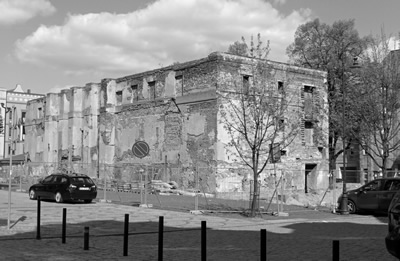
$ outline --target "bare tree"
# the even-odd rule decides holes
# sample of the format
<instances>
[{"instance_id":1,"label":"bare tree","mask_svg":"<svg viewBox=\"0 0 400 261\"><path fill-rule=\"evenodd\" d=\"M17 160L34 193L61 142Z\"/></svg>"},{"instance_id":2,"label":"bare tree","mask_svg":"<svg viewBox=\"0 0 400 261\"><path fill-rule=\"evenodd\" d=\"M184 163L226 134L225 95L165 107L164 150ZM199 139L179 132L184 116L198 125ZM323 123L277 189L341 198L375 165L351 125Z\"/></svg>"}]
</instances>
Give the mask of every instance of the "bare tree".
<instances>
[{"instance_id":1,"label":"bare tree","mask_svg":"<svg viewBox=\"0 0 400 261\"><path fill-rule=\"evenodd\" d=\"M283 71L279 78L286 77L284 82L277 83L276 72L275 68L266 60L262 59L251 59L251 76L243 77L242 82L237 81L232 84L226 89L219 90L221 104L220 105L221 121L225 129L229 136L228 148L232 148L231 153L237 162L251 169L253 177L253 188L254 194L251 205L251 216L255 216L258 206L259 194L258 196L259 187L258 180L259 176L264 170L268 163L273 163L277 161L280 156L281 150L290 145L300 130L301 117L296 113L299 109L298 104L294 105L298 100L288 94L289 80L286 73ZM260 50L256 50L252 53L260 53ZM262 45L257 45L259 49Z\"/></svg>"},{"instance_id":2,"label":"bare tree","mask_svg":"<svg viewBox=\"0 0 400 261\"><path fill-rule=\"evenodd\" d=\"M363 58L362 66L359 72L356 84L353 92L356 103L353 105L352 112L359 121L359 127L357 133L354 133L354 138L358 139L361 146L365 152L382 171L383 176L387 177L387 172L389 156L394 155L400 147L400 122L399 118L400 114L400 51L394 51L390 52L389 45L389 40L383 32L379 37L375 38L371 43L370 47Z\"/></svg>"}]
</instances>

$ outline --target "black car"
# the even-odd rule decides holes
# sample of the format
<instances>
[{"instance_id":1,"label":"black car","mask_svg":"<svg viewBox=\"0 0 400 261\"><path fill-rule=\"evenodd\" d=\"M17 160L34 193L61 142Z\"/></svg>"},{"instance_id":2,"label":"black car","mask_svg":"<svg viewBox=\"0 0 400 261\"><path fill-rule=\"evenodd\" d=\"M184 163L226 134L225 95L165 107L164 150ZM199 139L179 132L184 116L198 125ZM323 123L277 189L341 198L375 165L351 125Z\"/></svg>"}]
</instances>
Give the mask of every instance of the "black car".
<instances>
[{"instance_id":1,"label":"black car","mask_svg":"<svg viewBox=\"0 0 400 261\"><path fill-rule=\"evenodd\" d=\"M400 259L400 192L398 192L393 198L393 199L389 207L388 214L388 234L385 239L386 245L386 247L389 253L396 257Z\"/></svg>"},{"instance_id":2,"label":"black car","mask_svg":"<svg viewBox=\"0 0 400 261\"><path fill-rule=\"evenodd\" d=\"M348 211L352 214L361 211L367 211L376 212L387 213L390 204L394 196L400 189L400 178L396 177L390 178L384 178L376 179L356 189L348 191ZM340 203L341 205L342 196L338 198L339 209L341 209Z\"/></svg>"},{"instance_id":3,"label":"black car","mask_svg":"<svg viewBox=\"0 0 400 261\"><path fill-rule=\"evenodd\" d=\"M97 188L95 184L91 178L86 175L80 174L53 174L46 177L37 184L32 185L29 189L29 196L31 200L35 200L39 195L41 199L50 199L55 200L58 204L66 200L84 200L84 202L89 203L96 198L97 194Z\"/></svg>"}]
</instances>

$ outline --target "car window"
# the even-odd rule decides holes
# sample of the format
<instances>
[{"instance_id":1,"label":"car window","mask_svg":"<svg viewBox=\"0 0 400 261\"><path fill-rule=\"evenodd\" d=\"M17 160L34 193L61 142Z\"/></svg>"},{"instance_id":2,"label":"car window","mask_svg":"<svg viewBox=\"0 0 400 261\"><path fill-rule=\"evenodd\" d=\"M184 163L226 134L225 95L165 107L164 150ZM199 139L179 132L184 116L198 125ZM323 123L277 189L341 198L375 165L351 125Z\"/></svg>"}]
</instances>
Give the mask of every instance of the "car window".
<instances>
[{"instance_id":1,"label":"car window","mask_svg":"<svg viewBox=\"0 0 400 261\"><path fill-rule=\"evenodd\" d=\"M43 179L43 183L51 183L54 177L55 176L49 176Z\"/></svg>"},{"instance_id":2,"label":"car window","mask_svg":"<svg viewBox=\"0 0 400 261\"><path fill-rule=\"evenodd\" d=\"M370 188L369 189L369 190L374 191L380 190L381 186L381 180L375 180L366 185L366 187Z\"/></svg>"},{"instance_id":3,"label":"car window","mask_svg":"<svg viewBox=\"0 0 400 261\"><path fill-rule=\"evenodd\" d=\"M68 182L67 178L63 177L62 176L61 183L63 184L68 183Z\"/></svg>"},{"instance_id":4,"label":"car window","mask_svg":"<svg viewBox=\"0 0 400 261\"><path fill-rule=\"evenodd\" d=\"M400 190L400 180L389 180L391 181L387 181L385 185L385 190L395 191Z\"/></svg>"},{"instance_id":5,"label":"car window","mask_svg":"<svg viewBox=\"0 0 400 261\"><path fill-rule=\"evenodd\" d=\"M71 183L75 184L76 185L93 185L94 183L90 178L84 177L74 177L72 178L71 179Z\"/></svg>"},{"instance_id":6,"label":"car window","mask_svg":"<svg viewBox=\"0 0 400 261\"><path fill-rule=\"evenodd\" d=\"M54 180L54 183L61 183L62 179L62 177L60 176L56 176Z\"/></svg>"}]
</instances>

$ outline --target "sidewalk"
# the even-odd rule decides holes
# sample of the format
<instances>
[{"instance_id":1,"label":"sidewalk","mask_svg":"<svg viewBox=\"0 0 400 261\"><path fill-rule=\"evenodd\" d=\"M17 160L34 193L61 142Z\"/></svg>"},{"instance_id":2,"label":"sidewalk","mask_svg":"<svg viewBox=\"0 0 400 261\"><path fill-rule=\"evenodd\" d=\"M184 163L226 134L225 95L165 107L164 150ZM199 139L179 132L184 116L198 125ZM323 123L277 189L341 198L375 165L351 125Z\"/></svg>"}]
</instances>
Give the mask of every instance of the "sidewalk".
<instances>
[{"instance_id":1,"label":"sidewalk","mask_svg":"<svg viewBox=\"0 0 400 261\"><path fill-rule=\"evenodd\" d=\"M305 209L284 217L231 218L223 215L194 215L190 213L147 208L142 208L110 203L74 204L57 204L53 202L41 201L41 239L37 241L37 202L28 199L27 193L12 193L12 229L7 230L7 191L0 191L0 251L2 260L151 260L158 260L158 242L159 216L164 217L163 252L164 260L200 260L201 238L201 221L207 221L207 260L259 260L260 246L260 229L267 229L267 252L268 260L331 260L332 240L342 239L341 251L345 260L394 260L386 252L383 241L387 228L384 218L357 215L345 216ZM125 214L129 214L129 233L128 256L123 257L123 238ZM63 207L67 209L67 233L66 244L61 243ZM89 227L89 250L83 250L84 242L84 227Z\"/></svg>"}]
</instances>

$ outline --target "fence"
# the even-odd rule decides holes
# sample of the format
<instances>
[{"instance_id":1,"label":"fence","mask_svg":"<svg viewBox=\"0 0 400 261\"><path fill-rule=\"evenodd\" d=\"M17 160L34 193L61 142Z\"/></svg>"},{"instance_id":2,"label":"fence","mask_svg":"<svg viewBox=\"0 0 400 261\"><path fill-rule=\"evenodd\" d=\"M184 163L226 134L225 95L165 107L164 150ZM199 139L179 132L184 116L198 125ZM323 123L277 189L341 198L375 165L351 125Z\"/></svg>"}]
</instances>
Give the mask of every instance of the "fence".
<instances>
[{"instance_id":1,"label":"fence","mask_svg":"<svg viewBox=\"0 0 400 261\"><path fill-rule=\"evenodd\" d=\"M201 209L233 211L242 211L249 208L255 194L262 202L257 205L267 207L269 202L278 203L277 199L282 202L286 201L288 195L295 193L310 192L323 194L328 188L332 187L333 180L327 171L321 170L305 174L304 170L290 169L281 166L273 169L267 169L258 177L258 192L254 194L254 183L250 170L243 168L225 168L201 165L183 166L168 164L87 164L75 163L70 165L47 162L35 163L30 162L23 165L13 165L12 181L13 187L27 190L29 186L35 183L40 179L54 172L75 173L81 173L89 175L95 182L99 188L98 199L126 202L133 202L141 204L151 204L155 206L194 210ZM370 176L374 178L379 177L378 173L368 175L362 171L346 170L347 183L360 184L363 176L366 182ZM3 166L0 170L0 183L8 183L9 171L8 166ZM389 176L396 175L389 171Z\"/></svg>"}]
</instances>

